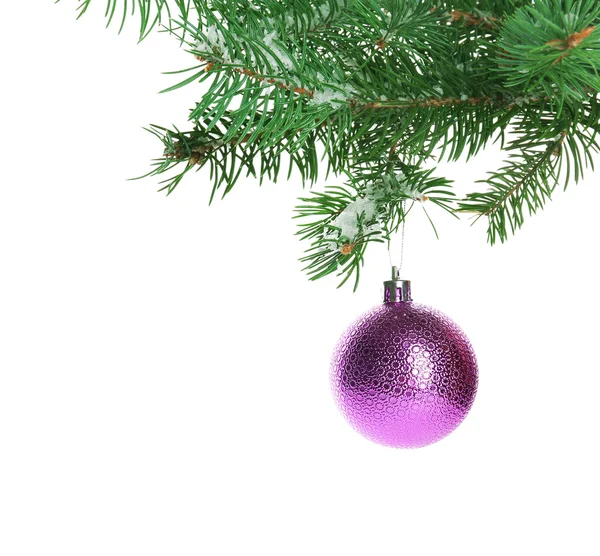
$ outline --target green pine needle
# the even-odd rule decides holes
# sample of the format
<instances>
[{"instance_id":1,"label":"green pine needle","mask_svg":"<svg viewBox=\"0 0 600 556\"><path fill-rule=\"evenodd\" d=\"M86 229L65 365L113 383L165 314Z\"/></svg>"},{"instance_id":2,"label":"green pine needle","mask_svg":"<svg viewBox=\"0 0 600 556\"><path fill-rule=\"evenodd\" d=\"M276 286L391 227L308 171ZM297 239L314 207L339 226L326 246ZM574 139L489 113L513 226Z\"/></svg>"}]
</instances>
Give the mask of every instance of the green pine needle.
<instances>
[{"instance_id":1,"label":"green pine needle","mask_svg":"<svg viewBox=\"0 0 600 556\"><path fill-rule=\"evenodd\" d=\"M317 183L320 163L325 162L327 179L337 184L301 197L296 212L299 238L309 246L301 260L311 281L335 274L340 285L350 282L356 289L369 244L389 241L412 209L421 205L437 236L430 206L457 215L467 212L487 219L489 243L506 240L549 201L557 186L579 181L587 167L593 168L592 154L598 151L600 68L600 4L593 0L418 0L120 0L106 0L106 19L122 28L128 16L137 15L141 39L158 27L172 34L190 55L190 67L175 73L173 84L162 92L204 84L197 103L190 110L186 130L155 125L146 128L161 142L162 152L146 175L164 176L160 189L170 195L188 174L200 171L210 182L209 200L227 195L242 176L274 181L298 175L304 185ZM497 140L507 154L505 164L478 181L482 188L457 201L450 182L428 168L431 160L467 160ZM87 11L92 0L79 0L79 16Z\"/></svg>"}]
</instances>

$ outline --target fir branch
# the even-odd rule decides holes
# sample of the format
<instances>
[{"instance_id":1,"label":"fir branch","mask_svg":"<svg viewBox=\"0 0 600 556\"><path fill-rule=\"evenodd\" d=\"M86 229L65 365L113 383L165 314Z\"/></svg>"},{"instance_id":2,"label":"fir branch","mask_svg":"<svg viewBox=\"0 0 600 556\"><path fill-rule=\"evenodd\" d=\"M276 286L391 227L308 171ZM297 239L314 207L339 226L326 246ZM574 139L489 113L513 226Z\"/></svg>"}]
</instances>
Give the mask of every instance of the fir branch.
<instances>
[{"instance_id":1,"label":"fir branch","mask_svg":"<svg viewBox=\"0 0 600 556\"><path fill-rule=\"evenodd\" d=\"M507 204L511 198L523 188L527 182L531 182L532 178L539 172L541 164L546 164L551 156L558 156L566 136L568 130L562 130L555 140L548 142L546 149L542 151L534 157L529 160L529 164L525 167L521 176L515 184L509 189L503 192L498 196L498 200L488 209L483 214L484 216L491 217L503 206ZM553 187L541 191L549 196Z\"/></svg>"},{"instance_id":2,"label":"fir branch","mask_svg":"<svg viewBox=\"0 0 600 556\"><path fill-rule=\"evenodd\" d=\"M194 66L182 71L183 79L165 91L205 83L202 96L189 113L190 128L185 131L152 125L149 130L163 143L163 156L154 161L149 175L168 175L161 188L169 194L191 170L208 169L212 202L218 190L224 197L244 174L275 181L298 171L303 184L317 180L320 158L327 162L327 173L349 176L344 186L332 186L301 199L299 236L310 244L302 260L311 280L336 273L343 283L353 278L356 287L368 244L389 239L413 207L433 205L454 214L455 208L449 182L422 168L428 158L456 160L465 153L467 160L496 138L509 155L504 166L481 181L489 190L470 194L457 208L487 218L489 242L503 241L524 223L524 212L534 213L544 206L559 182L578 181L598 150L600 73L600 4L592 0L426 0L172 0L135 0L130 3L108 0L108 23L118 17L118 5L122 8L121 28L130 5L141 15L141 38L161 22L197 58ZM92 0L80 0L80 16Z\"/></svg>"},{"instance_id":3,"label":"fir branch","mask_svg":"<svg viewBox=\"0 0 600 556\"><path fill-rule=\"evenodd\" d=\"M567 187L572 173L576 183L583 175L584 166L594 167L590 152L597 152L599 148L595 136L597 131L582 124L580 115L571 114L570 118L552 119L548 117L541 119L535 124L522 118L507 150L512 151L506 165L498 171L491 172L488 178L479 182L489 185L488 191L480 193L472 193L459 203L457 211L478 214L476 221L484 215L488 220L488 239L492 245L499 239L502 243L507 240L509 228L512 233L523 226L525 208L531 216L542 208L550 198L561 177ZM593 107L588 114L592 113L597 114L597 110ZM582 150L585 154L583 158L579 155Z\"/></svg>"},{"instance_id":4,"label":"fir branch","mask_svg":"<svg viewBox=\"0 0 600 556\"><path fill-rule=\"evenodd\" d=\"M423 170L414 165L400 162L389 167L386 162L386 173L381 174L379 166L355 168L350 180L344 187L336 186L326 187L324 192L312 192L311 196L299 198L302 204L297 205L295 218L302 218L297 235L310 244L300 261L305 263L304 269L312 281L334 273L342 277L338 287L344 284L354 275L354 290L358 286L361 268L367 247L372 243L389 241L414 206L430 202L452 213L453 194L448 180L432 176L433 170ZM437 232L423 205L424 211L437 236Z\"/></svg>"},{"instance_id":5,"label":"fir branch","mask_svg":"<svg viewBox=\"0 0 600 556\"><path fill-rule=\"evenodd\" d=\"M559 115L565 102L583 102L588 96L590 91L600 91L600 32L597 26L600 21L600 5L593 0L574 1L568 0L546 0L519 10L503 25L496 55L499 71L504 78L507 86L522 90L542 89L546 95L556 99Z\"/></svg>"},{"instance_id":6,"label":"fir branch","mask_svg":"<svg viewBox=\"0 0 600 556\"><path fill-rule=\"evenodd\" d=\"M306 133L289 132L286 137L265 147L259 139L254 140L250 134L228 140L224 139L227 133L226 126L231 119L229 114L222 118L219 126L209 128L206 123L198 122L192 131L182 132L176 129L171 130L154 124L148 130L162 142L164 150L163 157L153 161L153 169L148 173L138 178L168 174L177 168L181 168L178 172L165 179L160 190L170 194L190 171L209 166L209 178L212 183L209 204L213 201L217 191L222 190L222 197L228 194L241 176L252 176L259 179L261 184L265 179L276 181L280 175L286 161L288 180L295 168L303 182L314 183L318 177L319 165L316 146L321 130L311 130ZM342 158L330 156L330 164L337 160L341 164L345 163ZM342 167L332 167L332 171L341 171Z\"/></svg>"}]
</instances>

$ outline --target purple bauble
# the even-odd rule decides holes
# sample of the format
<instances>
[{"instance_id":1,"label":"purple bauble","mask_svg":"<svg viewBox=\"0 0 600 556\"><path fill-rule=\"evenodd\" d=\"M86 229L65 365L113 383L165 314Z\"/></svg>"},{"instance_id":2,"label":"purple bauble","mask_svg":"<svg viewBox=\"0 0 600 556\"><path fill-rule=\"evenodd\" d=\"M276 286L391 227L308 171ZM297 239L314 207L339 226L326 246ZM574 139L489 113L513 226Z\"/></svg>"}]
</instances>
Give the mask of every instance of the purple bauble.
<instances>
[{"instance_id":1,"label":"purple bauble","mask_svg":"<svg viewBox=\"0 0 600 556\"><path fill-rule=\"evenodd\" d=\"M395 267L393 281L385 282L385 302L362 315L343 334L334 351L331 364L331 383L335 399L341 411L350 424L365 437L383 445L401 448L421 447L436 442L448 435L462 422L473 403L477 388L478 376L476 357L469 341L463 332L449 317L431 307L411 302L409 281L399 281Z\"/></svg>"}]
</instances>

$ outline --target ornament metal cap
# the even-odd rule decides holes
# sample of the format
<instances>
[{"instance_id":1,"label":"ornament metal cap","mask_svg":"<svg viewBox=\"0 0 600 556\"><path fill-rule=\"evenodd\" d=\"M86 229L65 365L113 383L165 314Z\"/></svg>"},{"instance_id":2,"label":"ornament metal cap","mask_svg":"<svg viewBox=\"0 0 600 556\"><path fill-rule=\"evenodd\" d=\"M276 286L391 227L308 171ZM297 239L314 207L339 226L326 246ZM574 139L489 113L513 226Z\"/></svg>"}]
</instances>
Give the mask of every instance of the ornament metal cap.
<instances>
[{"instance_id":1,"label":"ornament metal cap","mask_svg":"<svg viewBox=\"0 0 600 556\"><path fill-rule=\"evenodd\" d=\"M400 280L399 273L399 269L393 265L392 270L392 279L384 282L384 297L383 299L384 303L404 302L408 302L412 301L411 292L411 282L408 280Z\"/></svg>"}]
</instances>

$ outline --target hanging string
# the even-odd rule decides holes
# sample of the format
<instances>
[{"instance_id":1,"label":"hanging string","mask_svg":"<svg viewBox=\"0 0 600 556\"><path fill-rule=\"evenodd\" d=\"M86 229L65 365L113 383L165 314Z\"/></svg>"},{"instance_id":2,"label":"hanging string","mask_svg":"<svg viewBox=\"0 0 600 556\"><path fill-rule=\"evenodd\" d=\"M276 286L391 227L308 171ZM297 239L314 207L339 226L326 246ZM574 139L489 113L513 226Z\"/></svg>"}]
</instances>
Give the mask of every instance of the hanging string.
<instances>
[{"instance_id":1,"label":"hanging string","mask_svg":"<svg viewBox=\"0 0 600 556\"><path fill-rule=\"evenodd\" d=\"M405 219L406 215L405 210L405 201L402 201L401 205L402 215L401 239L400 258L398 269L398 277L401 278L401 272L403 263L404 253L405 224ZM391 239L388 243L388 257L389 255L390 268L393 268L394 265L392 261L391 252Z\"/></svg>"},{"instance_id":2,"label":"hanging string","mask_svg":"<svg viewBox=\"0 0 600 556\"><path fill-rule=\"evenodd\" d=\"M404 254L404 250L405 228L405 219L406 215L404 210L405 206L405 202L403 200L402 205L402 209L403 215L401 235L401 243L400 260L398 269L399 279L401 276Z\"/></svg>"}]
</instances>

